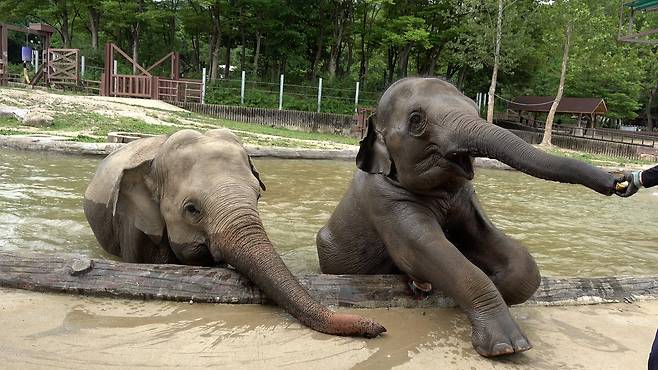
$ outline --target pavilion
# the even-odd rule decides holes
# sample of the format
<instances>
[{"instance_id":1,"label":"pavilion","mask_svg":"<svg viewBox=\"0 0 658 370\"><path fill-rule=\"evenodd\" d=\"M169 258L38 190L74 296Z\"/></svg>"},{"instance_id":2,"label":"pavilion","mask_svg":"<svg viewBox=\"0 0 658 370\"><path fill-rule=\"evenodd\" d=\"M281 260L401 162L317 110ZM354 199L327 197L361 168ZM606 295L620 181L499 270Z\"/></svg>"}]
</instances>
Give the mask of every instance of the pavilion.
<instances>
[{"instance_id":1,"label":"pavilion","mask_svg":"<svg viewBox=\"0 0 658 370\"><path fill-rule=\"evenodd\" d=\"M608 110L607 106L603 98L585 98L563 97L560 102L557 108L556 114L578 115L578 127L580 127L584 121L587 127L595 127L597 119L597 117L607 114ZM524 118L524 113L530 113L531 117L527 119L526 125L536 126L536 117L537 113L548 113L555 99L553 96L520 96L513 99L508 105L508 109L514 111L518 112L520 123Z\"/></svg>"}]
</instances>

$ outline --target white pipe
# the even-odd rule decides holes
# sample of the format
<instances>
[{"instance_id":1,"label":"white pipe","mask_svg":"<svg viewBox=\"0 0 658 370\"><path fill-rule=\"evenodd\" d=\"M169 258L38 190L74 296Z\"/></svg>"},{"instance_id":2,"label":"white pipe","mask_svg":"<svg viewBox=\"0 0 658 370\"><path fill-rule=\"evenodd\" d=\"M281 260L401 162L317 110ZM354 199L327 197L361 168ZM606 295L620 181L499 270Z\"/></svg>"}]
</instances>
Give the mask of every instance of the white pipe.
<instances>
[{"instance_id":1,"label":"white pipe","mask_svg":"<svg viewBox=\"0 0 658 370\"><path fill-rule=\"evenodd\" d=\"M80 74L81 78L84 78L85 72L85 56L81 56L81 69Z\"/></svg>"},{"instance_id":2,"label":"white pipe","mask_svg":"<svg viewBox=\"0 0 658 370\"><path fill-rule=\"evenodd\" d=\"M318 88L317 107L317 112L320 112L321 110L321 106L322 88L322 78L319 78Z\"/></svg>"},{"instance_id":3,"label":"white pipe","mask_svg":"<svg viewBox=\"0 0 658 370\"><path fill-rule=\"evenodd\" d=\"M355 114L357 111L358 105L359 91L360 83L358 80L356 83L356 84L355 103L354 101L355 107Z\"/></svg>"},{"instance_id":4,"label":"white pipe","mask_svg":"<svg viewBox=\"0 0 658 370\"><path fill-rule=\"evenodd\" d=\"M117 60L114 60L113 63L113 74L117 75L118 65Z\"/></svg>"},{"instance_id":5,"label":"white pipe","mask_svg":"<svg viewBox=\"0 0 658 370\"><path fill-rule=\"evenodd\" d=\"M243 69L241 79L241 105L244 105L245 89L245 83L246 73Z\"/></svg>"},{"instance_id":6,"label":"white pipe","mask_svg":"<svg viewBox=\"0 0 658 370\"><path fill-rule=\"evenodd\" d=\"M282 73L280 76L280 82L279 101L279 110L282 110L283 98L284 80L284 76Z\"/></svg>"},{"instance_id":7,"label":"white pipe","mask_svg":"<svg viewBox=\"0 0 658 370\"><path fill-rule=\"evenodd\" d=\"M202 70L202 83L201 100L201 104L205 104L206 83L206 70L205 66Z\"/></svg>"}]
</instances>

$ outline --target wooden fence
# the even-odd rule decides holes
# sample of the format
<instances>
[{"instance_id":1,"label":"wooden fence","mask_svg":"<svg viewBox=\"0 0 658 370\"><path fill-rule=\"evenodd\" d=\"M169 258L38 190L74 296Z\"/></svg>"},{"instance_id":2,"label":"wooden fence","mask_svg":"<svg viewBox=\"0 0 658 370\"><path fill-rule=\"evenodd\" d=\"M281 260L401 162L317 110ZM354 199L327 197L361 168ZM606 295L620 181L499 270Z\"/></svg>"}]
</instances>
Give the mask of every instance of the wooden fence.
<instances>
[{"instance_id":1,"label":"wooden fence","mask_svg":"<svg viewBox=\"0 0 658 370\"><path fill-rule=\"evenodd\" d=\"M288 110L280 110L264 108L231 106L208 104L204 104L185 102L173 102L173 104L190 111L230 120L265 125L269 125L310 132L326 132L333 133L348 134L354 125L354 116L326 113L322 113Z\"/></svg>"},{"instance_id":2,"label":"wooden fence","mask_svg":"<svg viewBox=\"0 0 658 370\"><path fill-rule=\"evenodd\" d=\"M564 135L554 133L552 139L552 144L561 148L585 152L595 154L631 159L640 159L641 154L649 154L658 155L658 150L648 148L641 146L623 143L615 143L608 141L594 140L590 139ZM541 143L544 133L510 129L510 131L521 138L525 141L531 144L537 144Z\"/></svg>"}]
</instances>

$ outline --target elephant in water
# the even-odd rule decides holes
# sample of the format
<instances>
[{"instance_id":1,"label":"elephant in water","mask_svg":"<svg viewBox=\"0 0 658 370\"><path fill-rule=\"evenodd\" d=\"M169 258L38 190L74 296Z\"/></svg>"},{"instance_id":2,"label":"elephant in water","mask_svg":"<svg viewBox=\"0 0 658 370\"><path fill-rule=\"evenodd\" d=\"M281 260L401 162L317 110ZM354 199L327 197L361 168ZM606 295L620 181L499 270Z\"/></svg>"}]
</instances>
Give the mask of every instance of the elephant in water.
<instances>
[{"instance_id":1,"label":"elephant in water","mask_svg":"<svg viewBox=\"0 0 658 370\"><path fill-rule=\"evenodd\" d=\"M611 195L618 180L610 174L582 162L550 155L533 147L508 131L481 120L474 103L449 83L436 78L407 78L396 82L381 96L375 116L369 117L367 134L361 142L356 162L358 167L350 186L328 222L317 234L317 246L322 273L334 274L373 274L406 273L417 286L434 286L453 298L472 323L472 345L483 356L495 356L529 350L532 346L510 315L507 305L522 303L534 293L540 284L540 271L526 248L497 229L482 210L471 182L474 176L473 157L495 158L523 172L543 179L584 185L602 194Z\"/></svg>"},{"instance_id":2,"label":"elephant in water","mask_svg":"<svg viewBox=\"0 0 658 370\"><path fill-rule=\"evenodd\" d=\"M84 209L87 219L100 245L108 252L121 257L124 261L142 263L176 263L210 266L227 263L248 277L269 297L304 324L315 330L335 335L375 337L385 331L384 327L360 316L334 313L315 301L293 276L274 249L264 230L257 209L257 201L264 186L255 168L238 138L228 130L211 130L204 134L191 130L182 130L168 137L160 136L136 140L110 155L101 162L85 194Z\"/></svg>"}]
</instances>

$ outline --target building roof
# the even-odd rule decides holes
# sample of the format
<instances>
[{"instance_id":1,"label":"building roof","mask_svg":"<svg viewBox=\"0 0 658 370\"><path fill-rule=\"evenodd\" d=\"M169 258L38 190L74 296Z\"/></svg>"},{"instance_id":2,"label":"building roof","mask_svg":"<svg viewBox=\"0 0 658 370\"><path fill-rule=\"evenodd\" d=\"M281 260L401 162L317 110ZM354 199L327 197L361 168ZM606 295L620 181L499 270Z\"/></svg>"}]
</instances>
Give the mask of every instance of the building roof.
<instances>
[{"instance_id":1,"label":"building roof","mask_svg":"<svg viewBox=\"0 0 658 370\"><path fill-rule=\"evenodd\" d=\"M571 113L606 114L608 110L604 99L600 98L585 98L563 97L558 106L556 113ZM538 112L548 112L550 109L555 97L551 96L520 96L515 98L508 105L508 109L517 111Z\"/></svg>"}]
</instances>

